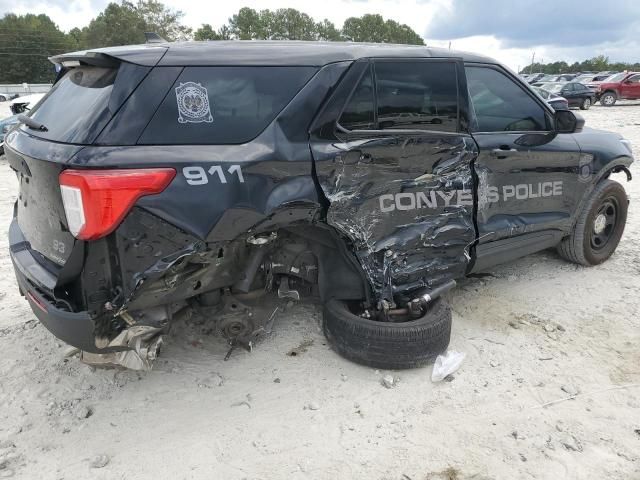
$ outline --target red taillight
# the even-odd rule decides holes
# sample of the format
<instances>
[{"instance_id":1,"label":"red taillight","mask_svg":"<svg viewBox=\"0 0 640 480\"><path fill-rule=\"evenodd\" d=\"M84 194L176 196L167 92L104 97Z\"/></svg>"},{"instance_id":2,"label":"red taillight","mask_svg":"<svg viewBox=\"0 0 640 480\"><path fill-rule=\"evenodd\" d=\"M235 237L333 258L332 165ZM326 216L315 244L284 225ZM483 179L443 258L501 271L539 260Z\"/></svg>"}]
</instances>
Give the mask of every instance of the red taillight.
<instances>
[{"instance_id":1,"label":"red taillight","mask_svg":"<svg viewBox=\"0 0 640 480\"><path fill-rule=\"evenodd\" d=\"M33 294L29 291L27 291L27 295L30 300L41 310L45 313L49 312L48 311L46 305Z\"/></svg>"},{"instance_id":2,"label":"red taillight","mask_svg":"<svg viewBox=\"0 0 640 480\"><path fill-rule=\"evenodd\" d=\"M166 188L175 176L176 172L173 168L159 168L155 169L84 170L65 170L58 176L69 230L76 238L84 240L95 240L111 233L119 224L137 200L143 196L160 193Z\"/></svg>"}]
</instances>

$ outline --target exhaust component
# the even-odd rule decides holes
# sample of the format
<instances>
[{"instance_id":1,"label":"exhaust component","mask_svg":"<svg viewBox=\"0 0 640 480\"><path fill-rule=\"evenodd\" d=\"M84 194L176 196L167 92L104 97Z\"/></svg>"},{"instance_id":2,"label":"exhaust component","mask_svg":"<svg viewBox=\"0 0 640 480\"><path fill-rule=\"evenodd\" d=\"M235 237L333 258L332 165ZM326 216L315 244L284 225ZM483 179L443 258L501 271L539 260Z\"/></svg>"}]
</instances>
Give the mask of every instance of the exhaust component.
<instances>
[{"instance_id":1,"label":"exhaust component","mask_svg":"<svg viewBox=\"0 0 640 480\"><path fill-rule=\"evenodd\" d=\"M418 311L427 306L428 304L456 286L456 280L451 280L447 282L437 286L433 289L420 295L409 302L409 309L413 312Z\"/></svg>"}]
</instances>

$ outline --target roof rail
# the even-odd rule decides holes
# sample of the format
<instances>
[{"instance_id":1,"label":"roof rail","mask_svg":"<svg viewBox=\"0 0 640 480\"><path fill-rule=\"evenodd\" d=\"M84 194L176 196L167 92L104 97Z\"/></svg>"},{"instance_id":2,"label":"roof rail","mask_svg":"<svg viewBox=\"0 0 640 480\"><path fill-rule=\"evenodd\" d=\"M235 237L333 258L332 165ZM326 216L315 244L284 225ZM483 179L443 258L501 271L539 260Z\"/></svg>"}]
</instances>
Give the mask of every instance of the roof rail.
<instances>
[{"instance_id":1,"label":"roof rail","mask_svg":"<svg viewBox=\"0 0 640 480\"><path fill-rule=\"evenodd\" d=\"M158 34L154 32L144 32L147 44L154 43L169 43L165 39Z\"/></svg>"}]
</instances>

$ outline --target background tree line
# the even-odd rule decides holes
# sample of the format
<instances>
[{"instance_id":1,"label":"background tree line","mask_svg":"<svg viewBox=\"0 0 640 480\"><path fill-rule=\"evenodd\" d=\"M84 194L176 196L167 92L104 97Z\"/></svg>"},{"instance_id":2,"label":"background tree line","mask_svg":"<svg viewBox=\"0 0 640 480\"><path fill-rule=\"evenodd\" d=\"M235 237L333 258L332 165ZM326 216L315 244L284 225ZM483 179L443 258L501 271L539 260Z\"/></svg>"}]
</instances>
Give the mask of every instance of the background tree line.
<instances>
[{"instance_id":1,"label":"background tree line","mask_svg":"<svg viewBox=\"0 0 640 480\"><path fill-rule=\"evenodd\" d=\"M425 44L423 39L407 25L372 14L347 18L340 29L328 19L316 21L307 14L295 9L257 10L250 8L242 8L221 27L215 30L210 24L203 24L195 31L181 23L184 13L168 8L158 0L139 0L135 2L123 0L119 3L112 2L86 26L73 28L68 32L62 32L46 14L17 15L9 13L0 19L0 83L36 83L53 81L55 74L53 66L46 58L63 52L100 47L144 43L144 32L155 32L170 41L183 40L217 40L242 39L353 41L381 43ZM640 64L609 63L608 57L600 56L580 63L557 62L546 64L534 64L523 69L523 73L533 72L560 73L568 71L640 69Z\"/></svg>"},{"instance_id":2,"label":"background tree line","mask_svg":"<svg viewBox=\"0 0 640 480\"><path fill-rule=\"evenodd\" d=\"M526 74L533 73L558 74L591 71L595 72L608 71L623 71L625 70L636 71L640 70L640 63L610 62L608 56L600 55L590 59L570 64L564 61L559 61L545 64L536 62L522 69L520 73Z\"/></svg>"},{"instance_id":3,"label":"background tree line","mask_svg":"<svg viewBox=\"0 0 640 480\"><path fill-rule=\"evenodd\" d=\"M66 34L45 14L16 15L9 13L0 19L0 83L36 83L53 81L55 74L53 66L46 58L63 52L110 46L145 43L144 32L155 32L170 41L195 39L200 40L256 39L354 41L417 44L424 44L423 39L409 27L392 20L385 20L381 15L366 15L347 19L340 29L327 19L317 22L307 14L294 9L260 10L242 8L228 20L227 24L216 30L209 24L204 24L195 31L181 23L184 13L168 8L158 0L139 0L135 3L123 0L119 3L112 2L86 26L73 28Z\"/></svg>"}]
</instances>

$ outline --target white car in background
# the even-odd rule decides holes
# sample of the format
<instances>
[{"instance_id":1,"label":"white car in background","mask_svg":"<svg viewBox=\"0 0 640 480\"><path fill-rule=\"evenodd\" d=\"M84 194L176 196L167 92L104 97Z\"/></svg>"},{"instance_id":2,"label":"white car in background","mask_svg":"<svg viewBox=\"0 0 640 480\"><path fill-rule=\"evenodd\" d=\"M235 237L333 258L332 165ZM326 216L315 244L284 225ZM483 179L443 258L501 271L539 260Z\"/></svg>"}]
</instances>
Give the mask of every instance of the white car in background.
<instances>
[{"instance_id":1,"label":"white car in background","mask_svg":"<svg viewBox=\"0 0 640 480\"><path fill-rule=\"evenodd\" d=\"M6 118L0 118L0 156L4 155L4 137L12 127L19 123L18 116L34 107L46 94L33 94L27 96L19 97L11 101L9 105L12 115Z\"/></svg>"},{"instance_id":2,"label":"white car in background","mask_svg":"<svg viewBox=\"0 0 640 480\"><path fill-rule=\"evenodd\" d=\"M34 107L46 94L44 93L37 93L34 94L18 97L10 101L9 105L11 112L15 115L22 113L26 110Z\"/></svg>"}]
</instances>

